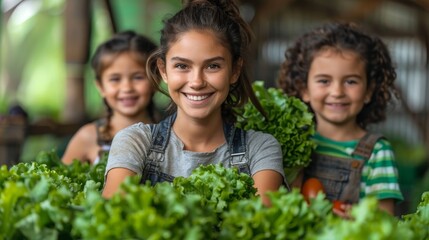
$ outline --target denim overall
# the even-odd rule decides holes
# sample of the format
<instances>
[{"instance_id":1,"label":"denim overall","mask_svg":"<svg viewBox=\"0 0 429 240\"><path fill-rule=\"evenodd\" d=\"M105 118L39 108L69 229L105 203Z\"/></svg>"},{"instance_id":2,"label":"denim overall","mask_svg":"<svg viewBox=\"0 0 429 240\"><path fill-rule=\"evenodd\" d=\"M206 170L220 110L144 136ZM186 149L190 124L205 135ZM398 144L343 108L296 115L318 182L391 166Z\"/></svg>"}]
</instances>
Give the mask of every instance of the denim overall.
<instances>
[{"instance_id":1,"label":"denim overall","mask_svg":"<svg viewBox=\"0 0 429 240\"><path fill-rule=\"evenodd\" d=\"M100 145L100 149L98 153L98 157L94 162L94 164L99 162L99 160L109 153L112 142L112 138L102 133L101 128L105 127L107 124L107 120L106 118L102 118L97 120L96 119L95 125L96 123L97 143L99 147Z\"/></svg>"},{"instance_id":2,"label":"denim overall","mask_svg":"<svg viewBox=\"0 0 429 240\"><path fill-rule=\"evenodd\" d=\"M348 203L355 203L359 202L361 177L362 171L365 161L369 159L371 156L373 148L378 139L382 138L384 136L377 134L373 134L367 133L359 142L352 155L356 155L360 156L365 160L361 160L350 158L343 158L330 156L314 153L310 164L304 171L304 181L310 177L314 177L320 180L323 186L327 199L331 200L339 200Z\"/></svg>"},{"instance_id":3,"label":"denim overall","mask_svg":"<svg viewBox=\"0 0 429 240\"><path fill-rule=\"evenodd\" d=\"M159 182L167 181L172 182L175 177L160 171L160 166L164 160L164 155L170 136L172 130L172 126L176 117L175 113L162 121L158 124L151 124L150 126L152 134L151 145L147 157L147 162L143 170L141 183L145 183L149 179L152 186ZM236 167L240 173L245 173L250 175L250 171L246 149L246 131L235 127L230 124L224 123L224 132L227 142L230 154L229 162L231 167Z\"/></svg>"}]
</instances>

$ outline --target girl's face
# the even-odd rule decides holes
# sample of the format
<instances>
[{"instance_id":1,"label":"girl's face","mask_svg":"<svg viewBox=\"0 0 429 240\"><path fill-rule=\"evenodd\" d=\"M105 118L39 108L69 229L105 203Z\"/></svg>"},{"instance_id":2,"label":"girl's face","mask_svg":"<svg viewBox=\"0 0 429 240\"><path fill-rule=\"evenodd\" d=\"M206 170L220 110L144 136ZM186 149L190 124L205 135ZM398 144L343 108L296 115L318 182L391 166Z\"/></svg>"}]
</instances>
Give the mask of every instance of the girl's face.
<instances>
[{"instance_id":1,"label":"girl's face","mask_svg":"<svg viewBox=\"0 0 429 240\"><path fill-rule=\"evenodd\" d=\"M128 117L136 117L143 116L147 113L146 109L150 102L154 91L151 83L146 76L145 66L143 66L137 62L131 53L126 52L119 55L113 61L103 72L101 76L101 82L96 83L101 94L106 100L108 104L112 109L114 114L119 114Z\"/></svg>"},{"instance_id":2,"label":"girl's face","mask_svg":"<svg viewBox=\"0 0 429 240\"><path fill-rule=\"evenodd\" d=\"M182 34L177 41L172 43L169 50L166 54L166 62L158 61L158 66L162 76L168 87L169 94L178 107L178 116L183 115L193 119L206 119L214 115L218 117L221 115L221 106L227 97L231 84L237 81L240 71L239 67L233 67L231 52L224 46L212 32L191 30Z\"/></svg>"},{"instance_id":3,"label":"girl's face","mask_svg":"<svg viewBox=\"0 0 429 240\"><path fill-rule=\"evenodd\" d=\"M372 93L367 87L367 81L365 67L365 63L355 52L346 50L339 51L329 48L316 54L310 67L307 82L307 87L302 94L304 101L310 104L315 114L318 125L327 124L338 126L357 126L356 119L365 104L370 101Z\"/></svg>"}]
</instances>

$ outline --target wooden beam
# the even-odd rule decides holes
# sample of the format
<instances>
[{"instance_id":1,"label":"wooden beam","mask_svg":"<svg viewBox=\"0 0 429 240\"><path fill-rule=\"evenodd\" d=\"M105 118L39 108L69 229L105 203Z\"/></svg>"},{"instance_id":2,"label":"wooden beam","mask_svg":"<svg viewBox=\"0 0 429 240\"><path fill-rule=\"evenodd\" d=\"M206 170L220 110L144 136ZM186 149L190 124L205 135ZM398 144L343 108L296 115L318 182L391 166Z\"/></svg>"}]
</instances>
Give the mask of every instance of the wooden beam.
<instances>
[{"instance_id":1,"label":"wooden beam","mask_svg":"<svg viewBox=\"0 0 429 240\"><path fill-rule=\"evenodd\" d=\"M84 69L89 57L91 24L90 9L90 1L86 0L66 0L64 18L65 16L65 34L64 38L65 42L65 59L67 68L66 89L66 101L63 113L63 121L67 123L72 123L83 122L86 117L85 109L84 86Z\"/></svg>"}]
</instances>

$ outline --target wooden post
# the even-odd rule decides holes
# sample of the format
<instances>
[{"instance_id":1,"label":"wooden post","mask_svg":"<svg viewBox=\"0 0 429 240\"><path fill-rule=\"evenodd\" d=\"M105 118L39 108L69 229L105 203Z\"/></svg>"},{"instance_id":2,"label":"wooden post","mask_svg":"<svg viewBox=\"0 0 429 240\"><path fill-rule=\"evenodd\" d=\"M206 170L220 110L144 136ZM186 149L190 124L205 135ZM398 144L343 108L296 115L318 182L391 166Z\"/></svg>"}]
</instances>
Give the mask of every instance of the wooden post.
<instances>
[{"instance_id":1,"label":"wooden post","mask_svg":"<svg viewBox=\"0 0 429 240\"><path fill-rule=\"evenodd\" d=\"M65 15L65 34L64 38L65 44L65 59L67 68L66 91L66 100L65 107L63 111L63 122L70 123L78 123L86 121L84 90L84 69L89 57L90 35L91 32L90 1L86 0L66 0Z\"/></svg>"}]
</instances>

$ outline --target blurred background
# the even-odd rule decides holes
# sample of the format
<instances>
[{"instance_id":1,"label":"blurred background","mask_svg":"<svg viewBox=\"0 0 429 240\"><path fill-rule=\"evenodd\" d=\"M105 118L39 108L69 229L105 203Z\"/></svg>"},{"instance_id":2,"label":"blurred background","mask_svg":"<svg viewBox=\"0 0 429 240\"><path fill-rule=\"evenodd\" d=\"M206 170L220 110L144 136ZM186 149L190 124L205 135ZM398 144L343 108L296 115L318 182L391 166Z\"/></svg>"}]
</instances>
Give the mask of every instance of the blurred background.
<instances>
[{"instance_id":1,"label":"blurred background","mask_svg":"<svg viewBox=\"0 0 429 240\"><path fill-rule=\"evenodd\" d=\"M20 161L32 161L40 150L55 150L61 156L70 137L80 126L101 116L104 112L102 101L95 87L95 80L88 63L96 46L116 32L131 29L143 34L158 42L163 19L181 8L181 0L1 0L0 36L0 164L14 164ZM325 22L335 20L347 20L361 24L369 31L379 36L387 43L397 68L397 83L403 98L389 112L387 121L372 128L385 134L394 146L397 159L401 188L407 199L398 205L397 214L413 212L422 192L429 189L428 153L429 145L429 36L429 0L239 0L241 14L251 25L255 34L250 60L253 79L265 81L266 87L274 87L280 65L284 60L284 52L301 34ZM166 104L167 98L157 95L157 105L161 110Z\"/></svg>"}]
</instances>

